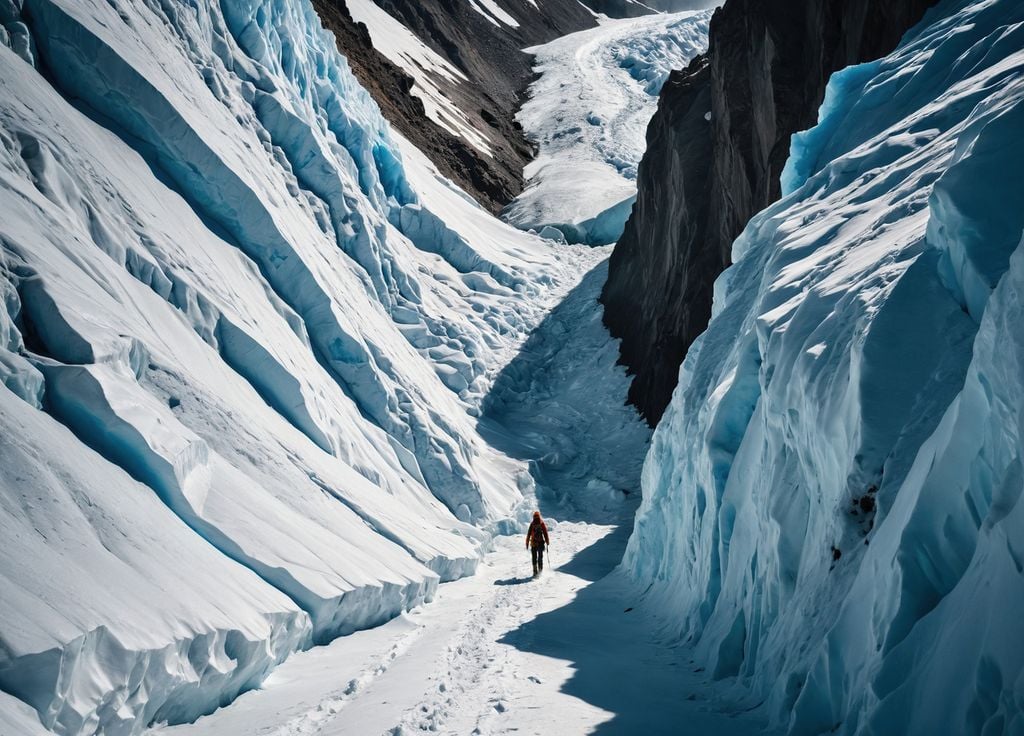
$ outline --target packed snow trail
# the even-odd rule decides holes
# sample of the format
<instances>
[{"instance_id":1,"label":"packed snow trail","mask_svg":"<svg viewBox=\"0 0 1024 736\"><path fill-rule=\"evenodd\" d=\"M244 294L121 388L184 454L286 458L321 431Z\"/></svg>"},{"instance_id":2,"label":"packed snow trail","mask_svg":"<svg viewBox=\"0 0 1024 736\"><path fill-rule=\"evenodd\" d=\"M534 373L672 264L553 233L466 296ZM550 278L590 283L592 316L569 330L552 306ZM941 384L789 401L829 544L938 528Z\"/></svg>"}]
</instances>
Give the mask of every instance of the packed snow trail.
<instances>
[{"instance_id":1,"label":"packed snow trail","mask_svg":"<svg viewBox=\"0 0 1024 736\"><path fill-rule=\"evenodd\" d=\"M621 234L636 195L636 170L646 146L645 129L657 106L660 89L672 69L684 68L692 58L706 49L710 10L602 21L599 27L571 34L528 50L536 55L535 71L540 75L529 89L529 98L517 116L528 136L538 144L538 157L525 167L526 189L505 209L504 218L518 228L536 230L545 236L577 243L612 244Z\"/></svg>"}]
</instances>

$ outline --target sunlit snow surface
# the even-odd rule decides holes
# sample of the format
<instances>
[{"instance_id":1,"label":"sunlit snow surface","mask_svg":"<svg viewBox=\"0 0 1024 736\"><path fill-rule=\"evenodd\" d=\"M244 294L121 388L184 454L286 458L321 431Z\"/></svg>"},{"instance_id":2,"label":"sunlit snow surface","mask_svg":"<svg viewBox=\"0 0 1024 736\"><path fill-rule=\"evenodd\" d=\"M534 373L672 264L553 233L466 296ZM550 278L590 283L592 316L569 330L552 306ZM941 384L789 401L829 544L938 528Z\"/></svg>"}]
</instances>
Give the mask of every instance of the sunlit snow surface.
<instances>
[{"instance_id":1,"label":"sunlit snow surface","mask_svg":"<svg viewBox=\"0 0 1024 736\"><path fill-rule=\"evenodd\" d=\"M1019 619L1024 596L1024 507L1021 503L1024 406L1024 254L1020 251L1024 212L1024 5L1014 0L941 2L892 56L833 76L818 127L796 137L784 181L787 197L755 218L734 245L734 265L717 282L713 323L686 356L673 402L657 431L644 471L644 499L625 564L676 635L697 638L702 663L718 677L737 676L791 733L953 734L1018 733L1024 728L1024 638Z\"/></svg>"},{"instance_id":2,"label":"sunlit snow surface","mask_svg":"<svg viewBox=\"0 0 1024 736\"><path fill-rule=\"evenodd\" d=\"M0 326L0 589L0 688L34 706L45 726L67 733L134 733L150 721L188 721L258 684L290 651L383 621L433 596L437 583L474 571L487 526L508 523L529 484L516 478L520 463L500 457L477 436L475 415L491 380L548 307L581 277L573 251L552 252L541 240L500 224L437 175L425 158L391 133L306 2L227 0L218 3L28 0L0 3ZM22 719L4 700L2 719Z\"/></svg>"},{"instance_id":3,"label":"sunlit snow surface","mask_svg":"<svg viewBox=\"0 0 1024 736\"><path fill-rule=\"evenodd\" d=\"M537 157L525 168L526 190L505 209L504 218L518 227L576 243L607 244L619 239L636 195L636 170L645 150L647 125L657 106L658 94L670 71L685 67L694 56L706 50L710 11L645 16L619 20L603 19L599 27L575 33L528 50L536 55L535 70L540 76L529 88L529 98L517 116L529 137L540 147Z\"/></svg>"}]
</instances>

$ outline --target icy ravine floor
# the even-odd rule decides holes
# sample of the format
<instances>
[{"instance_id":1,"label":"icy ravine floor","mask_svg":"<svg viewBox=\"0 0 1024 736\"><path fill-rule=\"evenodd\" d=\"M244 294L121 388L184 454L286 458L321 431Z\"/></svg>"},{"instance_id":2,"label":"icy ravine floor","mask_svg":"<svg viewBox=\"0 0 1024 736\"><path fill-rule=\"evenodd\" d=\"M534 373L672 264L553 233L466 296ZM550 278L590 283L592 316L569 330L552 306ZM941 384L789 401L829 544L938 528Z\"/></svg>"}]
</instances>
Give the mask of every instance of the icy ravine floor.
<instances>
[{"instance_id":1,"label":"icy ravine floor","mask_svg":"<svg viewBox=\"0 0 1024 736\"><path fill-rule=\"evenodd\" d=\"M615 526L566 521L552 528L554 568L535 580L529 579L529 561L518 537L501 539L474 577L443 585L435 602L374 629L339 639L329 646L292 657L273 674L262 690L243 695L234 705L189 725L154 730L162 736L223 736L228 733L261 736L440 733L459 734L644 734L673 733L735 735L759 733L759 723L750 718L729 716L709 705L709 687L678 652L654 643L649 621L641 611L626 611L631 601L616 575L604 577L620 559L626 536Z\"/></svg>"}]
</instances>

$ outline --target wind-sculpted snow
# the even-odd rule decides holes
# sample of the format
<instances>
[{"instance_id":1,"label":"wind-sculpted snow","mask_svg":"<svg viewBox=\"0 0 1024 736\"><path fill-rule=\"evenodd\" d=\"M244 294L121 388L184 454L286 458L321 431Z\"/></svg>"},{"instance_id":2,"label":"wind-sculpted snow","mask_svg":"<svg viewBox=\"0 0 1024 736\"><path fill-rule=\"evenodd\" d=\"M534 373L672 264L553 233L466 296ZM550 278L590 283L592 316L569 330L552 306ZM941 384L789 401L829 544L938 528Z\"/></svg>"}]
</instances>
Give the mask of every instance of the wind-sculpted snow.
<instances>
[{"instance_id":1,"label":"wind-sculpted snow","mask_svg":"<svg viewBox=\"0 0 1024 736\"><path fill-rule=\"evenodd\" d=\"M646 144L644 132L657 106L658 95L671 69L685 67L692 58L706 49L710 11L654 15L616 20L605 19L599 27L574 33L529 50L536 55L535 70L540 76L529 88L529 98L516 117L540 149L536 159L526 166L527 189L506 208L504 219L523 229L534 229L557 240L594 245L614 243L622 233L635 199L637 168Z\"/></svg>"},{"instance_id":2,"label":"wind-sculpted snow","mask_svg":"<svg viewBox=\"0 0 1024 736\"><path fill-rule=\"evenodd\" d=\"M734 265L717 281L714 317L685 360L671 407L659 425L644 470L644 500L625 559L626 568L670 614L673 633L694 639L708 672L719 678L736 676L791 734L1017 733L1024 725L1024 641L1015 617L1022 585L1021 435L1024 385L1020 346L1024 173L1024 8L1011 0L941 3L887 59L841 72L831 83L818 127L796 137L784 182L788 196L755 218L734 245Z\"/></svg>"},{"instance_id":3,"label":"wind-sculpted snow","mask_svg":"<svg viewBox=\"0 0 1024 736\"><path fill-rule=\"evenodd\" d=\"M553 253L540 240L498 223L441 177L417 150L394 138L306 2L110 2L98 0L28 0L0 4L0 335L0 528L10 549L0 564L4 592L0 599L0 688L35 707L43 726L66 734L134 734L153 721L190 721L257 685L288 653L386 620L432 597L439 583L474 572L488 526L501 527L523 497L510 466L477 436L474 415L493 375L556 297L579 278L573 252ZM24 715L0 704L0 725Z\"/></svg>"}]
</instances>

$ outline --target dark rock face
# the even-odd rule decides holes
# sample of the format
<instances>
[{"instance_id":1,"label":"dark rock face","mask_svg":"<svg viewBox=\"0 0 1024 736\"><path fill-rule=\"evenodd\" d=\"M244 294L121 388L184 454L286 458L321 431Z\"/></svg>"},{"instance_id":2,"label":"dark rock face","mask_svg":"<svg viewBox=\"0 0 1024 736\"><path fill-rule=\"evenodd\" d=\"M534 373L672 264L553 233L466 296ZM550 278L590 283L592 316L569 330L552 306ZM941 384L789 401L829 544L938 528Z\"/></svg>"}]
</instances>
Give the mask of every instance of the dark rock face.
<instances>
[{"instance_id":1,"label":"dark rock face","mask_svg":"<svg viewBox=\"0 0 1024 736\"><path fill-rule=\"evenodd\" d=\"M711 160L711 125L704 117L710 109L710 65L706 57L697 57L685 71L673 71L662 89L657 111L647 130L647 154L639 170L637 200L625 230L610 258L608 279L601 299L605 304L605 322L614 336L620 337L623 361L636 373L630 388L629 398L653 425L659 418L676 383L678 369L697 326L706 324L710 316L712 279L685 279L688 274L716 273L724 267L718 251L700 246L706 241Z\"/></svg>"},{"instance_id":2,"label":"dark rock face","mask_svg":"<svg viewBox=\"0 0 1024 736\"><path fill-rule=\"evenodd\" d=\"M468 77L469 81L455 84L440 78L436 84L466 116L471 125L482 132L490 142L491 157L426 118L422 102L410 92L413 80L374 48L366 28L352 19L344 0L312 0L325 27L332 31L360 83L372 94L388 121L429 157L439 169L495 214L523 189L522 170L535 151L513 118L532 76L532 58L521 49L597 24L593 15L575 0L547 0L540 11L527 0L500 0L500 5L520 23L518 27L492 23L467 3L448 0L374 0L377 4Z\"/></svg>"},{"instance_id":3,"label":"dark rock face","mask_svg":"<svg viewBox=\"0 0 1024 736\"><path fill-rule=\"evenodd\" d=\"M634 377L629 398L652 425L658 422L671 398L680 364L693 340L704 330L710 317L713 280L730 264L731 244L752 216L780 197L780 174L788 156L791 134L814 125L829 76L841 68L887 55L936 0L728 0L711 20L709 52L681 73L674 73L662 91L658 110L649 127L647 152L639 168L637 204L611 259L608 281L602 294L606 323L614 336L622 338L621 358Z\"/></svg>"}]
</instances>

